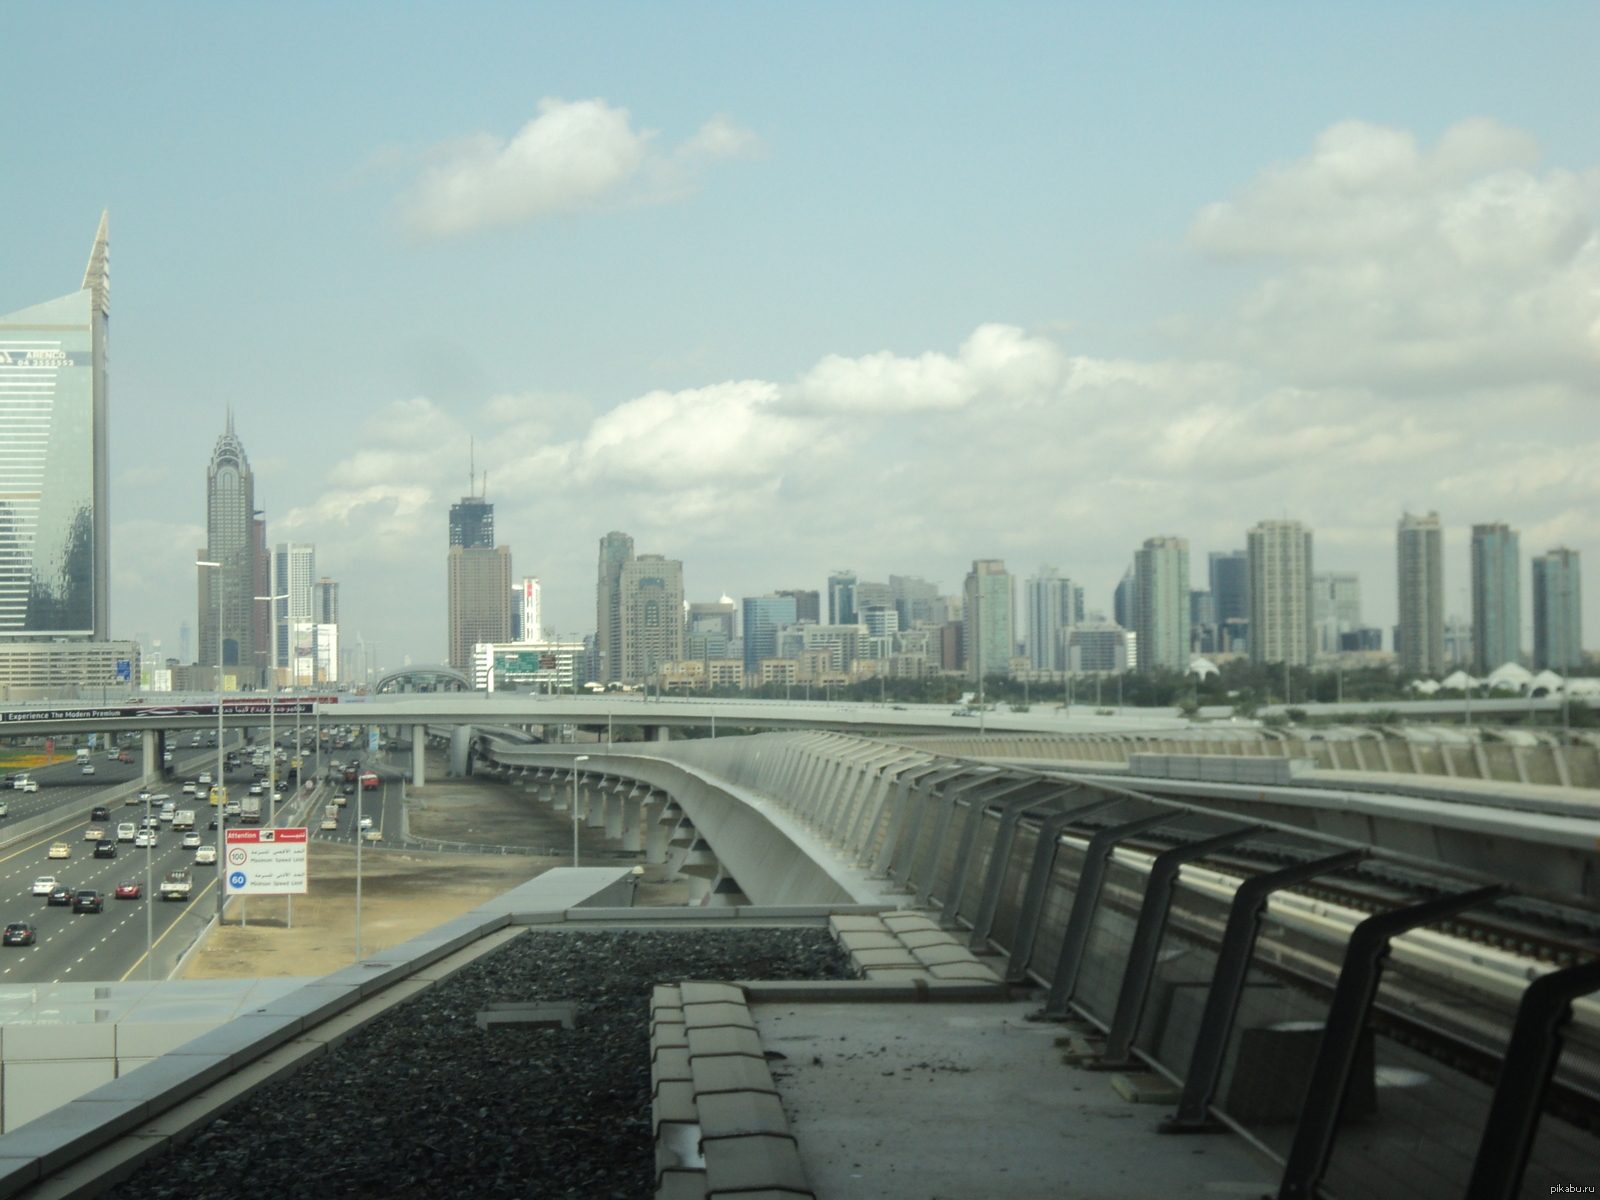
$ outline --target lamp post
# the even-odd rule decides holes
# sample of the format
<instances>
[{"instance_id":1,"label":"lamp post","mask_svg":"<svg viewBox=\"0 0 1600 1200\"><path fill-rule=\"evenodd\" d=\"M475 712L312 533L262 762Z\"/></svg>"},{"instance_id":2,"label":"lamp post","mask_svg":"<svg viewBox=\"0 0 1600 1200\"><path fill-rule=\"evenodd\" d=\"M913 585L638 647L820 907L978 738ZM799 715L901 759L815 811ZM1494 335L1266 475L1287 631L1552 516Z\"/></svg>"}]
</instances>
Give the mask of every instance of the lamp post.
<instances>
[{"instance_id":1,"label":"lamp post","mask_svg":"<svg viewBox=\"0 0 1600 1200\"><path fill-rule=\"evenodd\" d=\"M268 750L269 764L268 787L269 813L268 826L276 826L276 756L275 723L277 685L276 674L276 665L271 668L273 673L272 684L268 690L269 702L269 743ZM288 594L281 596L255 596L255 600L271 603L279 599L288 599Z\"/></svg>"},{"instance_id":2,"label":"lamp post","mask_svg":"<svg viewBox=\"0 0 1600 1200\"><path fill-rule=\"evenodd\" d=\"M223 922L225 909L227 864L225 855L226 797L224 762L224 709L222 672L223 648L222 626L223 622L221 563L197 560L196 566L218 570L219 574L213 577L213 589L216 599L217 614L216 631L216 680L218 724L217 739L217 774L214 786L218 800L217 837L216 849L218 878L217 920L219 927ZM147 896L147 907L151 902Z\"/></svg>"},{"instance_id":3,"label":"lamp post","mask_svg":"<svg viewBox=\"0 0 1600 1200\"><path fill-rule=\"evenodd\" d=\"M572 824L573 846L573 868L579 867L579 823L577 807L577 783L578 775L577 764L588 760L589 755L579 755L573 760L574 766L572 777Z\"/></svg>"}]
</instances>

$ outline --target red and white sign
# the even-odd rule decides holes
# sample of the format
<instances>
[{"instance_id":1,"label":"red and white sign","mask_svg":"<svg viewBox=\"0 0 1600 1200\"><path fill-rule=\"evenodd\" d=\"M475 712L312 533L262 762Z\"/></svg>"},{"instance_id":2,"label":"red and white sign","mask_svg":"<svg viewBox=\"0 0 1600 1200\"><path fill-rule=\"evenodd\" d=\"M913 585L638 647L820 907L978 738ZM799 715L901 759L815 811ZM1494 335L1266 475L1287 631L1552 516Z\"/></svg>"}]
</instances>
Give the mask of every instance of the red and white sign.
<instances>
[{"instance_id":1,"label":"red and white sign","mask_svg":"<svg viewBox=\"0 0 1600 1200\"><path fill-rule=\"evenodd\" d=\"M305 894L307 890L307 828L225 829L225 861L223 865L223 882L226 895L266 895Z\"/></svg>"}]
</instances>

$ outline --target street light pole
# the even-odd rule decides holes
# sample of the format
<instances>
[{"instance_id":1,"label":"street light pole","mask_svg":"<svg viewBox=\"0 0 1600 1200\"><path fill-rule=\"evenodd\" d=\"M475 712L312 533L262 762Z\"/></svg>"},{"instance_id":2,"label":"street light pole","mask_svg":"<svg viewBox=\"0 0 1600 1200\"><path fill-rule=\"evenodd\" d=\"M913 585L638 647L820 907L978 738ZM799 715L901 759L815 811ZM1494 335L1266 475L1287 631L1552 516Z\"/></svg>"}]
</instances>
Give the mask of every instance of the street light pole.
<instances>
[{"instance_id":1,"label":"street light pole","mask_svg":"<svg viewBox=\"0 0 1600 1200\"><path fill-rule=\"evenodd\" d=\"M578 775L577 764L588 760L589 755L580 755L573 760L574 766L572 777L572 805L573 865L576 869L579 865L579 824L577 808L577 783Z\"/></svg>"},{"instance_id":2,"label":"street light pole","mask_svg":"<svg viewBox=\"0 0 1600 1200\"><path fill-rule=\"evenodd\" d=\"M272 673L272 683L268 689L269 707L269 743L268 750L269 764L268 787L269 813L268 827L276 826L276 752L275 729L276 697L277 693L276 664L271 667ZM255 600L271 603L280 598L287 599L286 593L283 597L265 596L256 596Z\"/></svg>"},{"instance_id":3,"label":"street light pole","mask_svg":"<svg viewBox=\"0 0 1600 1200\"><path fill-rule=\"evenodd\" d=\"M223 618L221 562L197 561L196 566L218 570L212 581L217 604L215 679L216 683L218 724L217 743L218 752L217 773L214 786L218 800L216 864L218 873L217 924L222 925L225 912L227 862L225 854L226 800L224 761L224 710L222 668L224 655L222 630ZM152 902L147 898L147 906Z\"/></svg>"}]
</instances>

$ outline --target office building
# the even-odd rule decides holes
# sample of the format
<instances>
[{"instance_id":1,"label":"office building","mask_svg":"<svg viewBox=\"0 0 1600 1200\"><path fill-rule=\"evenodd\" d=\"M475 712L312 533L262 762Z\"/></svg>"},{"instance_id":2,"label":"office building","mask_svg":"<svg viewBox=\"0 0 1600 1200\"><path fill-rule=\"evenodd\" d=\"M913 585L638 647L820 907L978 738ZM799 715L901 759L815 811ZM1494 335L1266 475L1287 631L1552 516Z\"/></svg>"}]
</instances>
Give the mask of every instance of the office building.
<instances>
[{"instance_id":1,"label":"office building","mask_svg":"<svg viewBox=\"0 0 1600 1200\"><path fill-rule=\"evenodd\" d=\"M1337 653L1340 649L1340 635L1362 627L1359 574L1354 572L1322 572L1314 575L1312 581L1312 620L1319 653Z\"/></svg>"},{"instance_id":2,"label":"office building","mask_svg":"<svg viewBox=\"0 0 1600 1200\"><path fill-rule=\"evenodd\" d=\"M690 635L706 633L719 633L726 639L731 640L736 634L736 619L737 607L730 597L723 595L717 602L693 602L688 606L687 619L687 631ZM780 592L779 597L793 594ZM798 614L799 608L798 601L795 608Z\"/></svg>"},{"instance_id":3,"label":"office building","mask_svg":"<svg viewBox=\"0 0 1600 1200\"><path fill-rule=\"evenodd\" d=\"M1447 652L1445 627L1443 529L1437 511L1419 516L1404 512L1397 529L1398 620L1395 647L1399 668L1404 673L1438 676L1453 665Z\"/></svg>"},{"instance_id":4,"label":"office building","mask_svg":"<svg viewBox=\"0 0 1600 1200\"><path fill-rule=\"evenodd\" d=\"M252 472L244 449L235 432L233 416L229 410L224 431L216 443L207 471L207 546L196 552L199 560L221 564L217 567L197 567L198 590L199 665L220 666L224 690L257 686L260 681L256 670L257 594L260 570Z\"/></svg>"},{"instance_id":5,"label":"office building","mask_svg":"<svg viewBox=\"0 0 1600 1200\"><path fill-rule=\"evenodd\" d=\"M1067 656L1066 630L1083 621L1083 589L1072 580L1061 576L1055 566L1041 565L1037 574L1025 582L1025 645L1031 668L1036 670L1065 671Z\"/></svg>"},{"instance_id":6,"label":"office building","mask_svg":"<svg viewBox=\"0 0 1600 1200\"><path fill-rule=\"evenodd\" d=\"M1519 534L1503 522L1472 526L1471 563L1472 614L1475 670L1485 675L1502 665L1521 662L1520 555Z\"/></svg>"},{"instance_id":7,"label":"office building","mask_svg":"<svg viewBox=\"0 0 1600 1200\"><path fill-rule=\"evenodd\" d=\"M332 683L340 681L342 677L340 668L341 658L339 632L337 624L312 622L312 660L314 664L314 681L318 683Z\"/></svg>"},{"instance_id":8,"label":"office building","mask_svg":"<svg viewBox=\"0 0 1600 1200\"><path fill-rule=\"evenodd\" d=\"M1580 558L1579 552L1564 548L1556 548L1532 559L1532 586L1535 668L1541 670L1565 671L1583 664Z\"/></svg>"},{"instance_id":9,"label":"office building","mask_svg":"<svg viewBox=\"0 0 1600 1200\"><path fill-rule=\"evenodd\" d=\"M964 642L967 672L976 680L988 675L1006 673L1015 649L1015 599L1013 577L1006 570L1002 560L974 560L973 566L964 583L966 620Z\"/></svg>"},{"instance_id":10,"label":"office building","mask_svg":"<svg viewBox=\"0 0 1600 1200\"><path fill-rule=\"evenodd\" d=\"M452 505L449 512L449 545L465 548L494 548L495 544L493 505L480 496L469 495Z\"/></svg>"},{"instance_id":11,"label":"office building","mask_svg":"<svg viewBox=\"0 0 1600 1200\"><path fill-rule=\"evenodd\" d=\"M892 607L894 603L893 593L888 584L858 579L854 589L854 609L858 623L864 609L871 607Z\"/></svg>"},{"instance_id":12,"label":"office building","mask_svg":"<svg viewBox=\"0 0 1600 1200\"><path fill-rule=\"evenodd\" d=\"M1444 629L1445 661L1450 668L1470 668L1473 661L1473 629L1470 621L1456 614L1446 619ZM1403 647L1397 646L1397 651L1403 654Z\"/></svg>"},{"instance_id":13,"label":"office building","mask_svg":"<svg viewBox=\"0 0 1600 1200\"><path fill-rule=\"evenodd\" d=\"M1250 657L1255 663L1286 663L1292 665L1309 665L1315 652L1315 630L1311 619L1312 605L1313 545L1312 532L1294 519L1261 521L1248 535L1248 591L1250 606Z\"/></svg>"},{"instance_id":14,"label":"office building","mask_svg":"<svg viewBox=\"0 0 1600 1200\"><path fill-rule=\"evenodd\" d=\"M315 549L312 543L276 543L269 556L270 572L268 595L272 596L271 611L272 667L281 672L291 672L293 666L294 626L296 622L310 622L313 618L313 594L316 576ZM282 683L290 684L289 676L279 676Z\"/></svg>"},{"instance_id":15,"label":"office building","mask_svg":"<svg viewBox=\"0 0 1600 1200\"><path fill-rule=\"evenodd\" d=\"M795 603L795 621L820 623L820 593L815 590L779 590L776 595L792 598Z\"/></svg>"},{"instance_id":16,"label":"office building","mask_svg":"<svg viewBox=\"0 0 1600 1200\"><path fill-rule=\"evenodd\" d=\"M103 214L80 291L0 317L0 485L0 639L102 641L109 637L108 406L106 367L109 304L108 219ZM100 668L86 661L82 671L68 670L67 675L97 675Z\"/></svg>"},{"instance_id":17,"label":"office building","mask_svg":"<svg viewBox=\"0 0 1600 1200\"><path fill-rule=\"evenodd\" d=\"M585 642L535 640L502 644L481 644L474 647L471 675L473 686L479 690L519 690L540 693L572 692L584 681L580 678L585 650Z\"/></svg>"},{"instance_id":18,"label":"office building","mask_svg":"<svg viewBox=\"0 0 1600 1200\"><path fill-rule=\"evenodd\" d=\"M1189 549L1187 539L1174 537L1154 537L1147 540L1135 554L1133 604L1138 670L1187 670L1190 659Z\"/></svg>"},{"instance_id":19,"label":"office building","mask_svg":"<svg viewBox=\"0 0 1600 1200\"><path fill-rule=\"evenodd\" d=\"M540 580L536 577L523 577L520 585L516 588L513 600L513 641L525 643L535 643L544 641L543 633Z\"/></svg>"},{"instance_id":20,"label":"office building","mask_svg":"<svg viewBox=\"0 0 1600 1200\"><path fill-rule=\"evenodd\" d=\"M743 651L744 670L747 678L759 674L761 661L778 657L778 641L780 628L796 624L796 605L792 595L774 593L763 596L745 598L742 603Z\"/></svg>"},{"instance_id":21,"label":"office building","mask_svg":"<svg viewBox=\"0 0 1600 1200\"><path fill-rule=\"evenodd\" d=\"M313 587L313 620L320 624L339 625L339 583L329 577L321 577Z\"/></svg>"},{"instance_id":22,"label":"office building","mask_svg":"<svg viewBox=\"0 0 1600 1200\"><path fill-rule=\"evenodd\" d=\"M598 658L598 679L606 683L619 682L623 677L621 575L623 567L634 558L634 540L624 532L612 531L600 539L597 590L596 654Z\"/></svg>"},{"instance_id":23,"label":"office building","mask_svg":"<svg viewBox=\"0 0 1600 1200\"><path fill-rule=\"evenodd\" d=\"M619 649L622 659L623 683L645 683L667 664L683 660L684 614L682 563L657 554L637 555L622 565L618 583L621 630Z\"/></svg>"},{"instance_id":24,"label":"office building","mask_svg":"<svg viewBox=\"0 0 1600 1200\"><path fill-rule=\"evenodd\" d=\"M1248 651L1248 635L1250 611L1248 553L1245 549L1229 552L1211 552L1208 557L1208 572L1217 629L1215 649L1222 652L1242 653Z\"/></svg>"},{"instance_id":25,"label":"office building","mask_svg":"<svg viewBox=\"0 0 1600 1200\"><path fill-rule=\"evenodd\" d=\"M855 591L857 579L854 571L837 571L829 575L828 584L828 625L855 625L857 621Z\"/></svg>"},{"instance_id":26,"label":"office building","mask_svg":"<svg viewBox=\"0 0 1600 1200\"><path fill-rule=\"evenodd\" d=\"M1114 590L1113 601L1113 621L1124 629L1131 629L1134 620L1135 602L1135 584L1133 567L1130 565Z\"/></svg>"},{"instance_id":27,"label":"office building","mask_svg":"<svg viewBox=\"0 0 1600 1200\"><path fill-rule=\"evenodd\" d=\"M1189 598L1191 639L1191 649L1198 653L1212 653L1220 650L1213 595L1209 590L1191 589Z\"/></svg>"},{"instance_id":28,"label":"office building","mask_svg":"<svg viewBox=\"0 0 1600 1200\"><path fill-rule=\"evenodd\" d=\"M473 662L473 647L479 644L510 643L512 559L510 547L480 545L450 545L448 553L448 630L449 664L462 672L470 672ZM488 506L488 528L492 530L492 506Z\"/></svg>"},{"instance_id":29,"label":"office building","mask_svg":"<svg viewBox=\"0 0 1600 1200\"><path fill-rule=\"evenodd\" d=\"M1068 630L1068 670L1073 674L1116 674L1128 670L1133 657L1130 653L1129 633L1120 626L1091 615L1088 619Z\"/></svg>"},{"instance_id":30,"label":"office building","mask_svg":"<svg viewBox=\"0 0 1600 1200\"><path fill-rule=\"evenodd\" d=\"M941 625L947 620L946 607L938 593L938 585L917 577L889 575L889 585L893 602L900 615L900 629L907 630L922 625Z\"/></svg>"},{"instance_id":31,"label":"office building","mask_svg":"<svg viewBox=\"0 0 1600 1200\"><path fill-rule=\"evenodd\" d=\"M140 679L142 664L138 643L131 641L28 642L8 639L0 640L0 703L40 700L91 700L98 705L104 697L125 693Z\"/></svg>"}]
</instances>

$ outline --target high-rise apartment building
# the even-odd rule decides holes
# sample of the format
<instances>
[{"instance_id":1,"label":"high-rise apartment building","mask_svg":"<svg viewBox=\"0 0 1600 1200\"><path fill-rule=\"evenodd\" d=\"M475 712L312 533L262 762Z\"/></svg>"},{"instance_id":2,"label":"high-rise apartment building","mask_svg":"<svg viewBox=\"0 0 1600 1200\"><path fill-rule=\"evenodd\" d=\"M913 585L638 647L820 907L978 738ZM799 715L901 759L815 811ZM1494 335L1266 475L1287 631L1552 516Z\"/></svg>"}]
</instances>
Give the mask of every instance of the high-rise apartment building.
<instances>
[{"instance_id":1,"label":"high-rise apartment building","mask_svg":"<svg viewBox=\"0 0 1600 1200\"><path fill-rule=\"evenodd\" d=\"M448 551L448 595L449 665L463 672L471 672L474 661L473 649L475 645L509 643L511 626L511 601L512 557L509 547L453 546Z\"/></svg>"},{"instance_id":2,"label":"high-rise apartment building","mask_svg":"<svg viewBox=\"0 0 1600 1200\"><path fill-rule=\"evenodd\" d=\"M1248 648L1248 633L1250 614L1248 550L1238 550L1230 552L1210 552L1208 560L1209 584L1213 599L1216 649L1222 652L1245 652Z\"/></svg>"},{"instance_id":3,"label":"high-rise apartment building","mask_svg":"<svg viewBox=\"0 0 1600 1200\"><path fill-rule=\"evenodd\" d=\"M1408 512L1403 514L1397 529L1397 569L1399 616L1395 648L1402 673L1442 675L1451 664L1446 651L1445 625L1443 531L1438 512L1418 516Z\"/></svg>"},{"instance_id":4,"label":"high-rise apartment building","mask_svg":"<svg viewBox=\"0 0 1600 1200\"><path fill-rule=\"evenodd\" d=\"M855 593L857 578L854 571L836 571L828 577L828 625L853 625L857 623L857 617Z\"/></svg>"},{"instance_id":5,"label":"high-rise apartment building","mask_svg":"<svg viewBox=\"0 0 1600 1200\"><path fill-rule=\"evenodd\" d=\"M339 622L339 583L328 577L321 577L313 587L313 618L318 624L338 626Z\"/></svg>"},{"instance_id":6,"label":"high-rise apartment building","mask_svg":"<svg viewBox=\"0 0 1600 1200\"><path fill-rule=\"evenodd\" d=\"M632 537L620 531L611 531L600 540L596 599L597 603L596 651L598 657L598 680L607 683L623 680L621 575L624 566L634 558L634 545Z\"/></svg>"},{"instance_id":7,"label":"high-rise apartment building","mask_svg":"<svg viewBox=\"0 0 1600 1200\"><path fill-rule=\"evenodd\" d=\"M974 560L972 569L964 581L965 609L965 632L964 641L966 668L970 677L976 680L991 674L1005 674L1015 649L1015 594L1013 577L1005 568L1003 560Z\"/></svg>"},{"instance_id":8,"label":"high-rise apartment building","mask_svg":"<svg viewBox=\"0 0 1600 1200\"><path fill-rule=\"evenodd\" d=\"M1341 648L1341 636L1361 628L1361 599L1359 574L1355 572L1321 572L1312 576L1312 620L1319 653L1337 653Z\"/></svg>"},{"instance_id":9,"label":"high-rise apartment building","mask_svg":"<svg viewBox=\"0 0 1600 1200\"><path fill-rule=\"evenodd\" d=\"M780 628L797 622L796 605L793 596L773 593L764 596L744 598L742 602L743 658L747 677L759 674L761 660L778 656L777 641Z\"/></svg>"},{"instance_id":10,"label":"high-rise apartment building","mask_svg":"<svg viewBox=\"0 0 1600 1200\"><path fill-rule=\"evenodd\" d=\"M658 554L637 555L622 565L618 583L621 625L619 645L622 661L623 682L642 683L652 679L659 669L683 659L684 627L684 599L681 561L668 559Z\"/></svg>"},{"instance_id":11,"label":"high-rise apartment building","mask_svg":"<svg viewBox=\"0 0 1600 1200\"><path fill-rule=\"evenodd\" d=\"M1138 669L1185 671L1190 660L1189 549L1187 539L1172 537L1154 537L1147 540L1135 554L1133 615Z\"/></svg>"},{"instance_id":12,"label":"high-rise apartment building","mask_svg":"<svg viewBox=\"0 0 1600 1200\"><path fill-rule=\"evenodd\" d=\"M294 667L295 623L313 621L313 593L315 585L315 549L313 544L288 542L275 545L269 555L270 575L268 595L272 596L271 607L272 666L281 671Z\"/></svg>"},{"instance_id":13,"label":"high-rise apartment building","mask_svg":"<svg viewBox=\"0 0 1600 1200\"><path fill-rule=\"evenodd\" d=\"M206 666L219 666L224 680L232 676L235 687L254 687L258 682L256 649L259 539L253 490L253 475L244 449L235 432L232 411L228 412L225 430L216 443L207 473L207 546L196 552L199 560L221 564L217 567L198 566L199 663Z\"/></svg>"},{"instance_id":14,"label":"high-rise apartment building","mask_svg":"<svg viewBox=\"0 0 1600 1200\"><path fill-rule=\"evenodd\" d=\"M109 300L107 217L103 215L80 291L0 317L0 511L0 639L43 640L66 639L105 640L109 635L108 449L106 364Z\"/></svg>"},{"instance_id":15,"label":"high-rise apartment building","mask_svg":"<svg viewBox=\"0 0 1600 1200\"><path fill-rule=\"evenodd\" d=\"M1583 664L1580 552L1564 548L1556 548L1532 559L1532 586L1535 668L1563 671Z\"/></svg>"},{"instance_id":16,"label":"high-rise apartment building","mask_svg":"<svg viewBox=\"0 0 1600 1200\"><path fill-rule=\"evenodd\" d=\"M820 623L820 593L815 590L791 590L778 590L777 595L793 598L795 605L795 621Z\"/></svg>"},{"instance_id":17,"label":"high-rise apartment building","mask_svg":"<svg viewBox=\"0 0 1600 1200\"><path fill-rule=\"evenodd\" d=\"M1083 589L1072 580L1061 576L1055 566L1041 565L1037 574L1025 582L1025 643L1030 666L1037 670L1063 671L1068 669L1066 631L1083 621Z\"/></svg>"},{"instance_id":18,"label":"high-rise apartment building","mask_svg":"<svg viewBox=\"0 0 1600 1200\"><path fill-rule=\"evenodd\" d=\"M1250 654L1253 662L1309 665L1315 651L1315 631L1311 618L1312 606L1313 545L1312 532L1295 520L1269 520L1261 522L1248 533L1248 590L1250 605Z\"/></svg>"},{"instance_id":19,"label":"high-rise apartment building","mask_svg":"<svg viewBox=\"0 0 1600 1200\"><path fill-rule=\"evenodd\" d=\"M1485 674L1504 664L1521 662L1520 555L1519 534L1504 523L1489 523L1472 526L1471 554L1474 655L1475 670Z\"/></svg>"}]
</instances>

